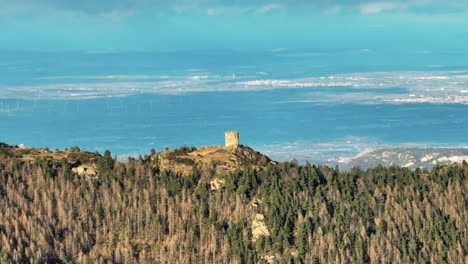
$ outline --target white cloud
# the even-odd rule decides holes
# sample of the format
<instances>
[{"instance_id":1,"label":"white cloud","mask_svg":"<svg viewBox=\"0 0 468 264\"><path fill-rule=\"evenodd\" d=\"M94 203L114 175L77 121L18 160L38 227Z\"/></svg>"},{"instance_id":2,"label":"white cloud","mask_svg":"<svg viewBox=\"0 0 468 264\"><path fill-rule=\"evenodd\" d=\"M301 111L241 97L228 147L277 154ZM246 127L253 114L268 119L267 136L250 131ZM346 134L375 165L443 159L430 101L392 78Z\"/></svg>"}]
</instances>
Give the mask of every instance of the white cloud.
<instances>
[{"instance_id":1,"label":"white cloud","mask_svg":"<svg viewBox=\"0 0 468 264\"><path fill-rule=\"evenodd\" d=\"M405 3L395 2L377 2L375 3L369 3L361 4L359 7L360 12L367 15L372 14L377 14L386 11L406 9L408 9L409 5L409 4Z\"/></svg>"},{"instance_id":2,"label":"white cloud","mask_svg":"<svg viewBox=\"0 0 468 264\"><path fill-rule=\"evenodd\" d=\"M283 8L283 6L278 4L268 4L270 5L266 5L257 9L256 12L257 13L262 14L270 12L270 11L275 9L279 9Z\"/></svg>"},{"instance_id":3,"label":"white cloud","mask_svg":"<svg viewBox=\"0 0 468 264\"><path fill-rule=\"evenodd\" d=\"M406 9L410 9L414 7L425 7L419 11L431 13L438 10L442 12L459 12L468 10L468 5L466 0L365 0L322 0L318 1L304 0L286 1L288 0L275 0L275 3L265 4L266 1L250 0L225 1L221 0L179 0L175 1L159 0L111 0L89 1L55 0L0 0L0 17L7 17L19 15L44 15L48 16L49 12L54 13L85 13L92 16L106 14L119 17L127 12L131 10L139 14L141 13L170 14L175 11L177 13L183 13L191 11L199 12L200 10L211 15L220 15L223 9L234 9L238 10L247 9L256 10L256 13L266 13L276 9L283 8L292 10L295 9L308 9L309 11L320 10L329 15L333 15L338 13L359 12L363 14L375 14L386 11Z\"/></svg>"},{"instance_id":4,"label":"white cloud","mask_svg":"<svg viewBox=\"0 0 468 264\"><path fill-rule=\"evenodd\" d=\"M205 10L207 15L212 16L216 16L221 15L225 13L225 9L221 8L208 8Z\"/></svg>"}]
</instances>

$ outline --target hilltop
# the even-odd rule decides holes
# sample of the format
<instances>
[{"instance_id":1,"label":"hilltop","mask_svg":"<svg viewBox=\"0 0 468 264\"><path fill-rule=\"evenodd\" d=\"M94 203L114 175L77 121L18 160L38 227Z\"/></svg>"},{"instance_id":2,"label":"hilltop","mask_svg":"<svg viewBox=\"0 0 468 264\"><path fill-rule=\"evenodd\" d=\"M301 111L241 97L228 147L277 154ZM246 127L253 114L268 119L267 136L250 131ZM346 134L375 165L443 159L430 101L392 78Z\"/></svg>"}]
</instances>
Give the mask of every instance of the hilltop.
<instances>
[{"instance_id":1,"label":"hilltop","mask_svg":"<svg viewBox=\"0 0 468 264\"><path fill-rule=\"evenodd\" d=\"M207 146L197 149L184 146L178 149L173 150L169 149L155 154L150 157L161 170L169 170L180 174L186 176L190 174L194 166L211 166L214 170L216 175L224 175L237 169L248 168L259 169L263 168L269 164L275 164L276 162L271 160L269 157L258 152L247 146L239 145L237 146Z\"/></svg>"},{"instance_id":2,"label":"hilltop","mask_svg":"<svg viewBox=\"0 0 468 264\"><path fill-rule=\"evenodd\" d=\"M96 164L103 158L98 152L91 152L83 151L78 147L73 147L69 149L61 150L51 150L47 148L31 148L20 145L10 145L0 142L0 154L23 161L30 162L45 162L54 161L66 163L71 170L79 175L96 176Z\"/></svg>"}]
</instances>

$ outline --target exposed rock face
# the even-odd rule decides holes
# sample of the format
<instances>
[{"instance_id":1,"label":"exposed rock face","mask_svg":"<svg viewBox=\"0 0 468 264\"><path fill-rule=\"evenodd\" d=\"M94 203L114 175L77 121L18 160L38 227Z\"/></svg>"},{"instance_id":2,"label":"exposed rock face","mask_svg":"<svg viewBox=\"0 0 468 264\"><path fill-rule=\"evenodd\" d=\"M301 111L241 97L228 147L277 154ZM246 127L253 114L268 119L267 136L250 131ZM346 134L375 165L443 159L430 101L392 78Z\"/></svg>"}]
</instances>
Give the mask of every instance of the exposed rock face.
<instances>
[{"instance_id":1,"label":"exposed rock face","mask_svg":"<svg viewBox=\"0 0 468 264\"><path fill-rule=\"evenodd\" d=\"M95 177L96 176L96 172L93 166L89 165L80 165L80 166L73 168L72 167L72 171L76 173L81 176Z\"/></svg>"},{"instance_id":2,"label":"exposed rock face","mask_svg":"<svg viewBox=\"0 0 468 264\"><path fill-rule=\"evenodd\" d=\"M212 190L218 190L222 188L225 184L225 180L223 179L216 178L211 181L210 182L210 186Z\"/></svg>"},{"instance_id":3,"label":"exposed rock face","mask_svg":"<svg viewBox=\"0 0 468 264\"><path fill-rule=\"evenodd\" d=\"M271 264L275 263L276 257L275 255L266 255L259 257L264 260L268 263Z\"/></svg>"},{"instance_id":4,"label":"exposed rock face","mask_svg":"<svg viewBox=\"0 0 468 264\"><path fill-rule=\"evenodd\" d=\"M252 231L253 240L256 241L259 237L264 236L268 236L271 234L270 233L265 223L264 222L264 215L260 214L256 214L255 218L253 220L251 225Z\"/></svg>"}]
</instances>

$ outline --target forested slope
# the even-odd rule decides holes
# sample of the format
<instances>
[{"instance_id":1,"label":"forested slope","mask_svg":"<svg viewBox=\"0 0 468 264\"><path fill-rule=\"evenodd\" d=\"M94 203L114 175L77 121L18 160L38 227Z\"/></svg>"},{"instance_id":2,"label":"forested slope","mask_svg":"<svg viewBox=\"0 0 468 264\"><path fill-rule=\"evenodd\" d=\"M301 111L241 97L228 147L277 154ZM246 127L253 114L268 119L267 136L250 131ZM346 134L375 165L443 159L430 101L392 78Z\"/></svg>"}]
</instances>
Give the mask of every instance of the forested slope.
<instances>
[{"instance_id":1,"label":"forested slope","mask_svg":"<svg viewBox=\"0 0 468 264\"><path fill-rule=\"evenodd\" d=\"M23 160L9 146L1 145L0 150L0 263L263 263L427 263L467 263L468 241L468 184L466 180L468 165L436 166L429 172L396 167L379 167L363 171L355 169L345 173L333 168L292 163L269 164L263 169L242 168L223 176L224 187L213 191L210 181L217 176L211 165L195 166L189 176L176 175L170 171L160 171L151 155L121 163L112 159L108 153L104 156L76 155L72 164L68 158L38 157L34 160ZM75 173L71 170L81 158L94 159L97 175L92 177Z\"/></svg>"}]
</instances>

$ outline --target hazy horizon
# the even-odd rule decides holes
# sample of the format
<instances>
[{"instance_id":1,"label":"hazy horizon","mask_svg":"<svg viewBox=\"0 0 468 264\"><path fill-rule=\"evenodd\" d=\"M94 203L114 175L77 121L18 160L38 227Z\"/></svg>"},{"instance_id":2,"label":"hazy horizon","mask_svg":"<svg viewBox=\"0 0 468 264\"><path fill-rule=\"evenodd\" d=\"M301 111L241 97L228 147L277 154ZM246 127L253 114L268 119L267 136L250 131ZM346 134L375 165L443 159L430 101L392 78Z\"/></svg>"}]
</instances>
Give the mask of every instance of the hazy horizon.
<instances>
[{"instance_id":1,"label":"hazy horizon","mask_svg":"<svg viewBox=\"0 0 468 264\"><path fill-rule=\"evenodd\" d=\"M368 148L395 147L466 147L468 143L463 132L468 130L468 19L468 4L462 1L420 0L402 1L283 1L181 1L173 2L141 0L137 1L42 1L23 0L14 2L1 1L0 26L3 30L0 43L0 127L3 132L0 141L37 147L64 148L77 145L90 151L109 149L119 156L145 154L152 148L177 147L184 144L197 146L222 144L224 130L238 130L241 134L241 143L251 146L279 160L296 158L324 163L355 155Z\"/></svg>"}]
</instances>

